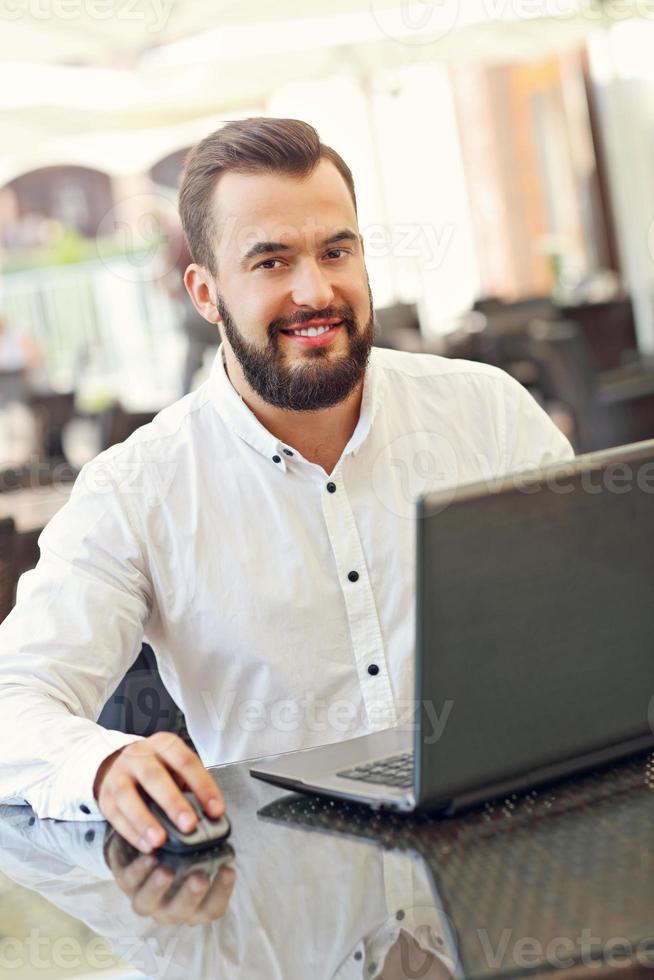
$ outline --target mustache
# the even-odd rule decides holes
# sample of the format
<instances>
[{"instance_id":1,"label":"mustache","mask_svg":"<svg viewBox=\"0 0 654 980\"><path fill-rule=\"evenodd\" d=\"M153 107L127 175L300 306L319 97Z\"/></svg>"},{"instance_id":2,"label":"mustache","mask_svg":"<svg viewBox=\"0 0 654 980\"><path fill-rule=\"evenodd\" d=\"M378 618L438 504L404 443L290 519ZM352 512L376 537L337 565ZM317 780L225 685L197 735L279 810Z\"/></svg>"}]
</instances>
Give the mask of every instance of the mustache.
<instances>
[{"instance_id":1,"label":"mustache","mask_svg":"<svg viewBox=\"0 0 654 980\"><path fill-rule=\"evenodd\" d=\"M309 312L299 311L291 317L278 318L272 321L267 328L270 337L276 336L280 331L300 327L306 323L316 319L336 318L341 319L348 332L352 335L356 330L356 321L353 311L350 307L336 308L331 307L320 311L313 311Z\"/></svg>"}]
</instances>

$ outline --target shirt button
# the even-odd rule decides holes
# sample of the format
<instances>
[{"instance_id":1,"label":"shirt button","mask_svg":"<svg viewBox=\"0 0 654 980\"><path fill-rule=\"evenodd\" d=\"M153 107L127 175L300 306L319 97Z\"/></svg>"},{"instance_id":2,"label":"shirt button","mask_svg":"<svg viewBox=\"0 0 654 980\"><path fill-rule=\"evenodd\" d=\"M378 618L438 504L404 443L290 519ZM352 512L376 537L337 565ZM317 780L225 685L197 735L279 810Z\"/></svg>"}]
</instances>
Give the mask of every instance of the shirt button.
<instances>
[{"instance_id":1,"label":"shirt button","mask_svg":"<svg viewBox=\"0 0 654 980\"><path fill-rule=\"evenodd\" d=\"M353 570L348 573L348 580L351 582L356 582L359 578L359 573L355 570Z\"/></svg>"},{"instance_id":2,"label":"shirt button","mask_svg":"<svg viewBox=\"0 0 654 980\"><path fill-rule=\"evenodd\" d=\"M379 666L373 663L368 666L368 673L373 676L377 675L379 672Z\"/></svg>"},{"instance_id":3,"label":"shirt button","mask_svg":"<svg viewBox=\"0 0 654 980\"><path fill-rule=\"evenodd\" d=\"M281 461L281 457L278 455L276 454L272 456L272 461L276 463L280 463Z\"/></svg>"},{"instance_id":4,"label":"shirt button","mask_svg":"<svg viewBox=\"0 0 654 980\"><path fill-rule=\"evenodd\" d=\"M86 814L90 814L90 809L87 805L83 804L81 804L79 808L82 812Z\"/></svg>"},{"instance_id":5,"label":"shirt button","mask_svg":"<svg viewBox=\"0 0 654 980\"><path fill-rule=\"evenodd\" d=\"M287 448L284 448L283 451L289 457L294 455L293 451Z\"/></svg>"},{"instance_id":6,"label":"shirt button","mask_svg":"<svg viewBox=\"0 0 654 980\"><path fill-rule=\"evenodd\" d=\"M326 484L326 488L330 493L334 493L337 489L336 484L330 481Z\"/></svg>"}]
</instances>

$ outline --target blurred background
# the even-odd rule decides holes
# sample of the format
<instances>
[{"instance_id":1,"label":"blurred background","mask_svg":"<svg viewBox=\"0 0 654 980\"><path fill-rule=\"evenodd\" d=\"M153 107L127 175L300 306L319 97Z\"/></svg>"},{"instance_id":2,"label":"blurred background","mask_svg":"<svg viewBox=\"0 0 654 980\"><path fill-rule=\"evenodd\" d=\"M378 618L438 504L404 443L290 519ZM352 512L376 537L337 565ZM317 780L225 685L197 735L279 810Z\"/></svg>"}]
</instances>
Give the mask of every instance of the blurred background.
<instances>
[{"instance_id":1,"label":"blurred background","mask_svg":"<svg viewBox=\"0 0 654 980\"><path fill-rule=\"evenodd\" d=\"M38 532L65 500L79 467L204 380L216 350L217 332L193 311L180 280L188 258L177 214L177 187L187 149L229 119L263 114L306 118L351 166L356 182L369 274L378 317L378 345L490 362L510 372L533 393L580 453L654 435L654 0L313 0L300 12L291 0L216 1L208 8L197 0L3 0L0 11L0 549L15 554L0 591L0 618L11 603L17 574L36 563Z\"/></svg>"}]
</instances>

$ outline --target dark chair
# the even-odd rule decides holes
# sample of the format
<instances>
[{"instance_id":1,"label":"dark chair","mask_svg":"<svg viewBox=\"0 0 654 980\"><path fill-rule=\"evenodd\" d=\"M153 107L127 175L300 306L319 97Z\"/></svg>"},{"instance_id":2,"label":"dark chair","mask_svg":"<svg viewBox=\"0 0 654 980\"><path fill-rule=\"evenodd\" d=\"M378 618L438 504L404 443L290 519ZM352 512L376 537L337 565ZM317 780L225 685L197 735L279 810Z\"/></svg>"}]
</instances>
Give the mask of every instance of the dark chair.
<instances>
[{"instance_id":1,"label":"dark chair","mask_svg":"<svg viewBox=\"0 0 654 980\"><path fill-rule=\"evenodd\" d=\"M546 400L556 400L567 406L574 414L576 433L576 449L580 452L592 451L626 443L654 437L654 364L644 362L607 372L595 373L588 344L578 325L571 320L551 321L534 320L527 329L529 355L539 367L542 394Z\"/></svg>"},{"instance_id":2,"label":"dark chair","mask_svg":"<svg viewBox=\"0 0 654 980\"><path fill-rule=\"evenodd\" d=\"M24 402L28 401L29 393L23 370L0 370L0 406L13 401Z\"/></svg>"},{"instance_id":3,"label":"dark chair","mask_svg":"<svg viewBox=\"0 0 654 980\"><path fill-rule=\"evenodd\" d=\"M125 410L120 403L115 403L105 410L100 417L101 438L102 450L106 449L112 446L125 441L136 429L152 421L157 412L130 412Z\"/></svg>"},{"instance_id":4,"label":"dark chair","mask_svg":"<svg viewBox=\"0 0 654 980\"><path fill-rule=\"evenodd\" d=\"M13 518L0 518L0 622L5 619L13 607L14 603L16 584L15 547L15 526Z\"/></svg>"},{"instance_id":5,"label":"dark chair","mask_svg":"<svg viewBox=\"0 0 654 980\"><path fill-rule=\"evenodd\" d=\"M548 296L537 296L514 301L505 302L495 297L487 297L478 299L473 305L473 310L482 313L490 319L495 317L504 319L506 321L520 322L526 325L529 320L536 318L550 318L557 315L556 308Z\"/></svg>"},{"instance_id":6,"label":"dark chair","mask_svg":"<svg viewBox=\"0 0 654 980\"><path fill-rule=\"evenodd\" d=\"M65 426L73 417L75 413L75 396L73 392L62 393L52 392L45 393L33 393L30 397L28 404L36 418L39 435L39 456L44 459L55 461L65 460L62 442L62 433Z\"/></svg>"},{"instance_id":7,"label":"dark chair","mask_svg":"<svg viewBox=\"0 0 654 980\"><path fill-rule=\"evenodd\" d=\"M143 644L139 655L101 712L98 721L105 728L146 737L160 731L172 731L193 747L187 731L184 716L164 686L159 673L154 652L148 644Z\"/></svg>"},{"instance_id":8,"label":"dark chair","mask_svg":"<svg viewBox=\"0 0 654 980\"><path fill-rule=\"evenodd\" d=\"M630 360L638 360L639 358L633 310L630 297L622 296L609 301L566 306L560 307L563 318L572 320L578 324L587 342L593 366L596 371L604 371L619 368Z\"/></svg>"},{"instance_id":9,"label":"dark chair","mask_svg":"<svg viewBox=\"0 0 654 980\"><path fill-rule=\"evenodd\" d=\"M404 350L408 349L412 350L421 345L420 325L415 304L400 304L375 310L376 333L375 338L375 345L379 347Z\"/></svg>"}]
</instances>

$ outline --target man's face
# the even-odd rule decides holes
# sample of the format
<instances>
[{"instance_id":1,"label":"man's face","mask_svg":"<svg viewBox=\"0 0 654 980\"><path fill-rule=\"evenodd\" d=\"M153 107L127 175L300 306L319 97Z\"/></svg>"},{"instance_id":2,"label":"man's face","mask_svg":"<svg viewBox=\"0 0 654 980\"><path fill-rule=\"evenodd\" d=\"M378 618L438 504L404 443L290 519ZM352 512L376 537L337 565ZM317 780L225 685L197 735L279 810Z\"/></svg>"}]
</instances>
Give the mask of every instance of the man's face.
<instances>
[{"instance_id":1,"label":"man's face","mask_svg":"<svg viewBox=\"0 0 654 980\"><path fill-rule=\"evenodd\" d=\"M310 176L302 178L278 174L225 174L219 181L213 196L218 234L214 270L209 283L226 343L230 346L251 388L269 404L298 412L327 408L344 400L363 377L373 339L373 307L353 202L341 176L331 163L323 159ZM298 334L299 329L312 331L310 336Z\"/></svg>"}]
</instances>

